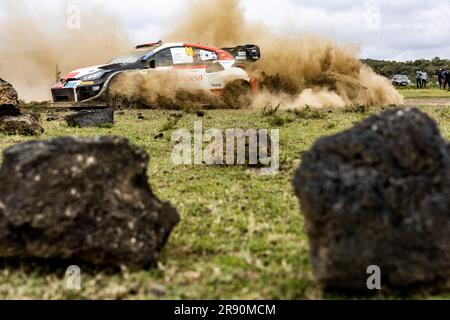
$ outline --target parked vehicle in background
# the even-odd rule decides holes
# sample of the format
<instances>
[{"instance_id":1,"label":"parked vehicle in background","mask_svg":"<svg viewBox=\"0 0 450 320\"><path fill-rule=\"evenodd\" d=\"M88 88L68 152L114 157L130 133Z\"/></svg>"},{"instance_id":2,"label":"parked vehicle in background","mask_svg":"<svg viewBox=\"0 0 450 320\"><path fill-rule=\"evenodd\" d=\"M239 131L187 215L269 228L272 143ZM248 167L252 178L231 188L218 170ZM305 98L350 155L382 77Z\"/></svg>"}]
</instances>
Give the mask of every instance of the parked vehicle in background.
<instances>
[{"instance_id":1,"label":"parked vehicle in background","mask_svg":"<svg viewBox=\"0 0 450 320\"><path fill-rule=\"evenodd\" d=\"M411 80L405 75L395 75L392 79L392 84L395 86L408 86L411 84Z\"/></svg>"}]
</instances>

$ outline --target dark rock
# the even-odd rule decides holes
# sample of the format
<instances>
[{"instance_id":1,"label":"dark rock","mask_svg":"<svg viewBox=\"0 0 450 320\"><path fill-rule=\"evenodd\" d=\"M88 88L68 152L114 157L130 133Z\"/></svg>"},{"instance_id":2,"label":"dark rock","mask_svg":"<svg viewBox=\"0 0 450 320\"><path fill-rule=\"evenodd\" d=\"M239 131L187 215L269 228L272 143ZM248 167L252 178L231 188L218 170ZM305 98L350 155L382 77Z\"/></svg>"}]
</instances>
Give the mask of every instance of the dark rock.
<instances>
[{"instance_id":1,"label":"dark rock","mask_svg":"<svg viewBox=\"0 0 450 320\"><path fill-rule=\"evenodd\" d=\"M138 119L141 120L145 120L145 117L142 115L138 115Z\"/></svg>"},{"instance_id":2,"label":"dark rock","mask_svg":"<svg viewBox=\"0 0 450 320\"><path fill-rule=\"evenodd\" d=\"M46 120L48 122L57 121L58 119L58 117L54 116L48 116Z\"/></svg>"},{"instance_id":3,"label":"dark rock","mask_svg":"<svg viewBox=\"0 0 450 320\"><path fill-rule=\"evenodd\" d=\"M16 116L6 116L0 117L0 132L4 134L15 135L13 134L28 135L38 135L43 133L44 131L39 122L39 115L32 113L29 113Z\"/></svg>"},{"instance_id":4,"label":"dark rock","mask_svg":"<svg viewBox=\"0 0 450 320\"><path fill-rule=\"evenodd\" d=\"M55 121L59 120L59 117L57 115L53 114L47 114L47 118L46 121L49 122Z\"/></svg>"},{"instance_id":5,"label":"dark rock","mask_svg":"<svg viewBox=\"0 0 450 320\"><path fill-rule=\"evenodd\" d=\"M198 117L203 117L207 114L203 111L197 111L196 114Z\"/></svg>"},{"instance_id":6,"label":"dark rock","mask_svg":"<svg viewBox=\"0 0 450 320\"><path fill-rule=\"evenodd\" d=\"M8 105L1 105L0 108L0 117L7 116L18 116L22 114L19 108L14 105L10 104L6 104Z\"/></svg>"},{"instance_id":7,"label":"dark rock","mask_svg":"<svg viewBox=\"0 0 450 320\"><path fill-rule=\"evenodd\" d=\"M382 286L397 289L415 289L424 286L436 288L450 281L450 145L441 136L435 122L417 109L393 109L368 119L349 130L336 135L318 140L309 152L304 155L301 165L295 174L294 183L296 194L300 199L310 241L312 262L317 279L327 288L366 290L367 268L374 264L381 268Z\"/></svg>"},{"instance_id":8,"label":"dark rock","mask_svg":"<svg viewBox=\"0 0 450 320\"><path fill-rule=\"evenodd\" d=\"M98 109L96 110L85 110L79 111L70 115L66 116L65 119L67 123L70 127L78 127L82 128L91 127L95 127L110 126L114 125L114 109Z\"/></svg>"},{"instance_id":9,"label":"dark rock","mask_svg":"<svg viewBox=\"0 0 450 320\"><path fill-rule=\"evenodd\" d=\"M116 137L98 137L87 139L65 137L44 141L35 141L16 145L6 150L0 174L0 257L25 259L32 258L49 258L85 262L92 265L113 266L145 267L155 262L160 251L172 230L179 220L178 212L168 202L162 202L156 198L148 184L147 170L148 156L144 151L130 144L128 140Z\"/></svg>"},{"instance_id":10,"label":"dark rock","mask_svg":"<svg viewBox=\"0 0 450 320\"><path fill-rule=\"evenodd\" d=\"M160 132L161 133L157 133L154 137L154 139L160 139L164 137L164 133Z\"/></svg>"},{"instance_id":11,"label":"dark rock","mask_svg":"<svg viewBox=\"0 0 450 320\"><path fill-rule=\"evenodd\" d=\"M149 289L150 293L151 293L158 297L163 297L167 294L167 290L165 286L156 284L152 284Z\"/></svg>"},{"instance_id":12,"label":"dark rock","mask_svg":"<svg viewBox=\"0 0 450 320\"><path fill-rule=\"evenodd\" d=\"M4 80L0 78L0 106L3 105L17 105L18 103L18 95L16 91L11 84Z\"/></svg>"}]
</instances>

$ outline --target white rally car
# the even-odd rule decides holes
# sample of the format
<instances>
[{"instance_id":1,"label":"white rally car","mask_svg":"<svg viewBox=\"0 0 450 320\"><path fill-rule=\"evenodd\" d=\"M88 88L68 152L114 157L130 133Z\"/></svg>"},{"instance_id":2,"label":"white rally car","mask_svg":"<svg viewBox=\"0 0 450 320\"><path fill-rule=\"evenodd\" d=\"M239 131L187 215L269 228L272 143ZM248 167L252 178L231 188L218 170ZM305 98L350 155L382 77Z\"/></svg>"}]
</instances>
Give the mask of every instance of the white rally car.
<instances>
[{"instance_id":1,"label":"white rally car","mask_svg":"<svg viewBox=\"0 0 450 320\"><path fill-rule=\"evenodd\" d=\"M180 88L191 90L207 90L220 93L232 87L241 87L243 92L257 93L257 82L245 71L247 63L259 60L260 56L260 49L254 45L244 45L231 48L225 48L221 49L197 44L177 43L169 43L165 44L161 42L153 43L138 46L132 51L111 61L107 64L75 70L67 75L51 89L54 103L87 103L100 100L107 96L109 83L118 74L135 70L160 71L172 71L185 80L180 83Z\"/></svg>"}]
</instances>

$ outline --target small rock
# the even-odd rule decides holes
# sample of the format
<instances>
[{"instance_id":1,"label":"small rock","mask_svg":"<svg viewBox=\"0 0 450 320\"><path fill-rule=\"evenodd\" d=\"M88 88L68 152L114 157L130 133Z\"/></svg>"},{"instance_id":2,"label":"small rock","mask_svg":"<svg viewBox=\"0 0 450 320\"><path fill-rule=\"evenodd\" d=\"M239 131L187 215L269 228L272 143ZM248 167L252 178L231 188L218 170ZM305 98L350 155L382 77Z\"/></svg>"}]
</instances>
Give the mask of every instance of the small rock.
<instances>
[{"instance_id":1,"label":"small rock","mask_svg":"<svg viewBox=\"0 0 450 320\"><path fill-rule=\"evenodd\" d=\"M5 134L12 135L18 134L21 135L30 135L32 136L42 134L44 131L39 122L39 115L32 113L28 113L15 116L6 116L0 117L0 132Z\"/></svg>"},{"instance_id":2,"label":"small rock","mask_svg":"<svg viewBox=\"0 0 450 320\"><path fill-rule=\"evenodd\" d=\"M267 167L271 164L272 146L272 139L269 133L267 133L267 139L261 139L260 132L259 130L255 130L253 135L254 139L252 141L246 133L246 129L243 129L243 135L233 136L233 141L228 142L226 133L222 133L222 140L214 141L211 144L211 156L214 164L218 165L227 164L227 155L229 159L233 159L232 165L239 164L251 167ZM228 155L227 143L231 143L233 147L233 155ZM241 143L242 140L245 154L238 155L239 148L238 147ZM251 148L251 141L255 142L255 149ZM216 150L219 150L222 149L222 153L216 153Z\"/></svg>"},{"instance_id":3,"label":"small rock","mask_svg":"<svg viewBox=\"0 0 450 320\"><path fill-rule=\"evenodd\" d=\"M165 286L156 284L154 284L150 286L149 291L153 294L158 297L162 297L166 295L167 293Z\"/></svg>"},{"instance_id":4,"label":"small rock","mask_svg":"<svg viewBox=\"0 0 450 320\"><path fill-rule=\"evenodd\" d=\"M181 118L183 117L183 113L181 112L174 112L170 114L170 117L177 118Z\"/></svg>"},{"instance_id":5,"label":"small rock","mask_svg":"<svg viewBox=\"0 0 450 320\"><path fill-rule=\"evenodd\" d=\"M87 110L79 111L70 115L66 116L65 119L67 123L70 127L78 127L82 128L89 127L95 127L110 126L114 125L114 109L98 109L96 110Z\"/></svg>"},{"instance_id":6,"label":"small rock","mask_svg":"<svg viewBox=\"0 0 450 320\"><path fill-rule=\"evenodd\" d=\"M198 117L203 117L207 114L203 111L197 111L196 114Z\"/></svg>"},{"instance_id":7,"label":"small rock","mask_svg":"<svg viewBox=\"0 0 450 320\"><path fill-rule=\"evenodd\" d=\"M49 122L55 121L59 120L58 116L54 115L48 115L46 121Z\"/></svg>"},{"instance_id":8,"label":"small rock","mask_svg":"<svg viewBox=\"0 0 450 320\"><path fill-rule=\"evenodd\" d=\"M160 132L161 133L157 133L154 137L154 139L160 139L164 137L164 133Z\"/></svg>"}]
</instances>

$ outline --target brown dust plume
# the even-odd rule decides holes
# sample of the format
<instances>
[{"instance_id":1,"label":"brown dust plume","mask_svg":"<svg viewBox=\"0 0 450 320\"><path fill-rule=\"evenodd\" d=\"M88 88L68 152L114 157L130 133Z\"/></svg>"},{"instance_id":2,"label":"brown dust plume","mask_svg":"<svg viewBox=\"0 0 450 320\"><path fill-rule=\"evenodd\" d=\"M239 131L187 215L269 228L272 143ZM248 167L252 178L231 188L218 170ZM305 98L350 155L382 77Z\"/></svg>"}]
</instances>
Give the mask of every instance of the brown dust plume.
<instances>
[{"instance_id":1,"label":"brown dust plume","mask_svg":"<svg viewBox=\"0 0 450 320\"><path fill-rule=\"evenodd\" d=\"M180 23L169 32L166 38L170 40L185 40L204 43L219 47L250 43L260 45L262 52L262 59L251 67L252 75L258 79L263 88L260 95L254 100L254 106L259 107L276 104L286 108L299 107L307 105L318 107L342 107L348 105L378 105L401 104L403 99L392 86L387 79L376 74L368 67L359 61L357 48L349 45L339 45L330 40L314 36L290 32L290 36L281 38L264 25L246 22L239 0L219 0L213 1L191 0L187 9L179 19Z\"/></svg>"},{"instance_id":2,"label":"brown dust plume","mask_svg":"<svg viewBox=\"0 0 450 320\"><path fill-rule=\"evenodd\" d=\"M19 98L28 101L50 100L50 87L56 82L56 65L58 64L62 76L75 69L83 67L105 63L119 54L130 50L132 46L120 22L102 6L88 6L87 1L53 1L51 7L43 7L39 1L15 0L2 0L0 7L4 14L0 26L0 76L14 85L19 94ZM67 10L72 3L79 6L81 15L80 28L71 30L67 27L67 20L70 16Z\"/></svg>"}]
</instances>

